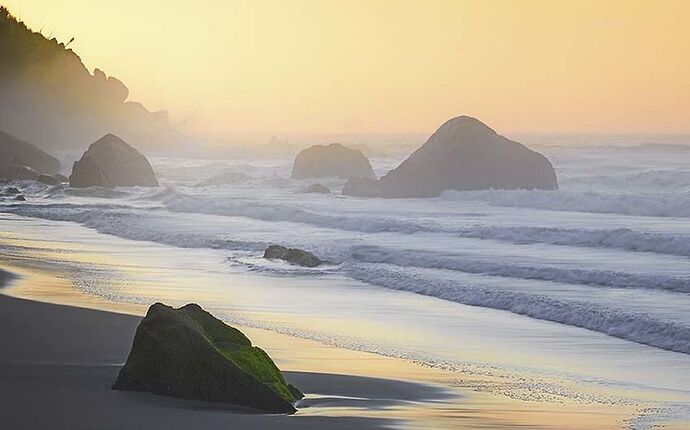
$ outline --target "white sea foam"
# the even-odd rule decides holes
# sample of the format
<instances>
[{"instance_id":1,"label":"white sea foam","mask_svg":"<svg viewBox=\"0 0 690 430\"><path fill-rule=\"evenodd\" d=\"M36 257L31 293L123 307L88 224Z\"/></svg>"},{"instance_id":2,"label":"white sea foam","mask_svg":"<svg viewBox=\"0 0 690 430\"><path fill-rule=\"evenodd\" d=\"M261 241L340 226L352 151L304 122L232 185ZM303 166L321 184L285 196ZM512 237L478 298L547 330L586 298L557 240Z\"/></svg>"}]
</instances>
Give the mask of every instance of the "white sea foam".
<instances>
[{"instance_id":1,"label":"white sea foam","mask_svg":"<svg viewBox=\"0 0 690 430\"><path fill-rule=\"evenodd\" d=\"M636 314L606 307L600 307L590 302L563 301L543 296L500 291L478 285L466 285L440 279L430 279L424 276L407 273L394 267L386 267L382 265L353 265L349 271L352 277L359 280L388 288L413 292L463 304L509 311L518 314L592 330L616 337L677 352L690 353L690 327L656 319L643 314Z\"/></svg>"},{"instance_id":2,"label":"white sea foam","mask_svg":"<svg viewBox=\"0 0 690 430\"><path fill-rule=\"evenodd\" d=\"M608 248L639 252L648 252L684 256L690 256L690 236L679 234L666 234L636 231L628 228L604 229L583 229L523 226L515 227L489 226L479 226L473 228L465 229L458 232L459 236L467 238L487 239L503 241L520 244L526 244L541 243L568 246L596 248Z\"/></svg>"},{"instance_id":3,"label":"white sea foam","mask_svg":"<svg viewBox=\"0 0 690 430\"><path fill-rule=\"evenodd\" d=\"M389 249L372 246L362 246L352 250L353 260L369 263L388 264L401 267L417 267L431 269L451 270L468 273L481 274L511 278L553 281L570 284L596 285L608 287L664 290L686 293L690 292L690 276L678 277L655 275L647 275L624 272L592 269L565 267L550 265L527 265L510 263L495 259L490 260L477 258L470 255L433 253L417 250L405 250Z\"/></svg>"},{"instance_id":4,"label":"white sea foam","mask_svg":"<svg viewBox=\"0 0 690 430\"><path fill-rule=\"evenodd\" d=\"M461 192L457 191L446 191L442 194L441 199L456 201L482 201L494 206L539 209L543 210L600 213L656 217L690 217L690 193L662 193L622 194L595 192L524 190L517 191L492 190L488 191Z\"/></svg>"}]
</instances>

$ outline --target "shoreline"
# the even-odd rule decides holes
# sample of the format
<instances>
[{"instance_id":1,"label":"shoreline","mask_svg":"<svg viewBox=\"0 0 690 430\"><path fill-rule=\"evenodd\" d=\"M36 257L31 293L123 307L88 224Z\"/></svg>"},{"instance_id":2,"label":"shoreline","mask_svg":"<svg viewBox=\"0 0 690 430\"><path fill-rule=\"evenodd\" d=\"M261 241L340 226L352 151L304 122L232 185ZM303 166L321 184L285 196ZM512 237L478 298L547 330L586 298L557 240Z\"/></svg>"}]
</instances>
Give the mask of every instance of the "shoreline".
<instances>
[{"instance_id":1,"label":"shoreline","mask_svg":"<svg viewBox=\"0 0 690 430\"><path fill-rule=\"evenodd\" d=\"M347 405L330 400L313 404L299 412L300 416L324 416L340 418L370 418L397 422L403 428L441 428L461 424L467 428L513 428L520 426L528 428L549 428L549 423L558 422L561 429L609 428L614 429L627 428L626 422L639 412L639 406L619 404L564 403L560 400L530 401L517 400L483 391L480 387L489 387L501 382L490 376L431 368L409 360L341 348L264 329L245 326L231 322L271 355L282 370L364 378L401 383L415 383L438 388L454 394L430 402L406 400L393 406L383 406L374 399ZM143 315L147 306L118 302L94 296L76 288L61 266L52 264L50 258L32 251L20 259L13 258L0 254L0 264L19 275L10 288L1 289L0 294L46 302L67 304L72 309L88 308L105 310L129 317ZM367 428L360 422L357 428Z\"/></svg>"},{"instance_id":2,"label":"shoreline","mask_svg":"<svg viewBox=\"0 0 690 430\"><path fill-rule=\"evenodd\" d=\"M29 299L20 297L31 289L26 283L36 280L24 275L14 276L11 284L0 288L0 330L5 338L0 356L3 385L0 389L0 402L14 406L0 413L0 420L18 429L50 426L57 429L94 428L111 401L117 401L119 412L109 417L110 422L128 426L123 415L136 415L156 423L165 422L168 428L188 428L192 419L210 429L230 425L249 426L253 428L350 429L417 428L444 428L461 423L467 428L541 428L556 416L568 419L558 428L622 428L617 424L623 416L600 409L598 415L571 407L532 407L514 410L519 401L492 398L481 394L450 387L444 373L403 360L341 349L260 329L238 326L256 344L267 350L290 382L301 388L307 396L299 403L296 415L267 415L216 404L164 397L146 393L119 392L109 389L129 351L136 327L142 316L129 305L102 302L104 308L84 307L84 303L95 304L81 292L73 291L74 305L38 301L40 293ZM54 390L61 400L35 418L31 413L36 407L36 400L32 400L37 389L46 397ZM98 412L98 416L79 417L78 413L63 415L61 411L91 403ZM302 357L295 357L294 347L304 347ZM20 388L28 378L33 390ZM362 362L366 362L367 375L361 375ZM62 421L67 416L78 421ZM49 278L45 273L33 276ZM88 398L81 397L88 390ZM59 297L66 298L63 290Z\"/></svg>"}]
</instances>

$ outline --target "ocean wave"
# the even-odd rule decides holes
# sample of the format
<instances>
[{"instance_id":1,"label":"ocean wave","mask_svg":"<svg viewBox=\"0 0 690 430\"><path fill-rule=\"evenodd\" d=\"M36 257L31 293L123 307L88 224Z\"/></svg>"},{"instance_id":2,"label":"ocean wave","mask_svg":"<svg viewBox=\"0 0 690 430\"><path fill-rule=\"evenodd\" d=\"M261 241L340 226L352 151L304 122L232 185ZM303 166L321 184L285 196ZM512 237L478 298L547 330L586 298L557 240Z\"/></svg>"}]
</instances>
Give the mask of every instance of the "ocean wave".
<instances>
[{"instance_id":1,"label":"ocean wave","mask_svg":"<svg viewBox=\"0 0 690 430\"><path fill-rule=\"evenodd\" d=\"M149 215L150 210L142 211L132 209L128 207L90 208L82 208L78 205L66 204L54 205L19 205L5 208L4 210L19 215L57 221L68 221L75 222L95 230L100 233L109 234L126 239L148 241L184 248L206 248L213 249L262 251L269 244L262 242L239 241L217 235L207 236L171 230L167 228L161 228L156 218Z\"/></svg>"},{"instance_id":2,"label":"ocean wave","mask_svg":"<svg viewBox=\"0 0 690 430\"><path fill-rule=\"evenodd\" d=\"M299 208L293 205L289 205L240 200L228 200L214 199L177 194L169 198L163 199L163 203L167 209L173 212L194 213L227 216L238 216L273 222L295 222L342 230L372 233L381 232L390 232L411 233L423 231L439 231L439 228L435 226L388 216L361 216L355 215L343 216L319 213Z\"/></svg>"},{"instance_id":3,"label":"ocean wave","mask_svg":"<svg viewBox=\"0 0 690 430\"><path fill-rule=\"evenodd\" d=\"M232 201L190 196L170 190L160 192L158 196L168 210L175 212L198 213L226 216L239 216L267 221L293 222L340 230L368 233L393 232L408 234L419 232L436 233L453 233L464 238L489 239L519 244L543 243L553 245L589 248L603 248L618 249L635 252L648 252L672 255L690 256L690 236L665 234L635 231L627 228L609 229L576 229L523 226L509 227L479 225L467 227L454 223L450 225L424 218L408 219L390 216L344 215L324 214L286 204L249 202L240 200Z\"/></svg>"},{"instance_id":4,"label":"ocean wave","mask_svg":"<svg viewBox=\"0 0 690 430\"><path fill-rule=\"evenodd\" d=\"M466 253L390 248L344 239L335 248L332 241L300 241L286 244L291 246L306 247L320 256L336 263L352 260L361 262L390 264L402 267L416 267L513 278L560 282L569 284L602 286L606 287L646 289L690 293L690 276L673 276L544 264L520 263L483 258ZM44 205L17 205L4 208L8 212L51 220L76 222L100 232L128 239L151 241L183 248L204 248L259 252L280 238L268 236L259 240L238 240L236 235L224 235L213 230L194 232L171 228L172 215L162 209L134 209L128 206L108 204L86 207L76 204L65 203ZM681 237L671 238L664 235L649 235L624 230L616 231L588 232L541 228L510 228L476 227L457 233L464 237L510 241L514 243L546 243L558 245L619 248L634 251L646 251L685 256L690 254L690 240ZM371 223L371 220L349 219L349 228L358 231L390 231L393 225L385 220ZM275 214L277 219L285 219L293 214L270 206L264 214L266 219ZM342 229L345 223L337 215L320 220L335 224ZM404 226L409 228L405 232L420 231L419 226ZM394 231L402 226L396 223Z\"/></svg>"},{"instance_id":5,"label":"ocean wave","mask_svg":"<svg viewBox=\"0 0 690 430\"><path fill-rule=\"evenodd\" d=\"M495 240L520 244L530 244L541 243L554 245L591 248L602 248L617 249L635 252L648 252L662 254L684 256L690 256L690 236L675 234L666 234L635 231L627 228L609 229L575 229L521 226L517 227L479 226L458 231L458 235L464 238L470 238Z\"/></svg>"},{"instance_id":6,"label":"ocean wave","mask_svg":"<svg viewBox=\"0 0 690 430\"><path fill-rule=\"evenodd\" d=\"M620 192L632 191L636 193L645 192L672 193L687 193L690 189L690 170L680 169L672 170L651 170L631 173L605 174L574 176L566 176L559 178L559 185L563 190L572 191L595 191L593 190Z\"/></svg>"},{"instance_id":7,"label":"ocean wave","mask_svg":"<svg viewBox=\"0 0 690 430\"><path fill-rule=\"evenodd\" d=\"M474 258L470 255L433 253L416 250L400 250L384 248L373 246L360 246L352 250L352 259L365 263L387 264L402 267L416 267L428 269L437 269L512 278L539 280L581 285L595 285L616 288L629 288L659 290L689 293L690 289L690 277L675 277L652 274L649 275L615 271L566 267L524 265L492 260Z\"/></svg>"},{"instance_id":8,"label":"ocean wave","mask_svg":"<svg viewBox=\"0 0 690 430\"><path fill-rule=\"evenodd\" d=\"M348 271L352 277L361 281L387 288L412 292L462 304L508 311L517 314L591 330L615 337L668 350L690 354L690 328L679 324L656 319L644 314L632 313L601 306L591 302L563 301L548 297L514 292L500 291L479 285L464 285L447 280L430 279L420 275L404 273L397 268L388 269L379 265L351 265Z\"/></svg>"},{"instance_id":9,"label":"ocean wave","mask_svg":"<svg viewBox=\"0 0 690 430\"><path fill-rule=\"evenodd\" d=\"M592 192L525 190L489 190L487 191L445 191L440 198L445 200L460 201L482 201L494 206L538 209L542 210L616 214L636 216L665 217L690 217L690 193L679 194L666 193L622 194Z\"/></svg>"}]
</instances>

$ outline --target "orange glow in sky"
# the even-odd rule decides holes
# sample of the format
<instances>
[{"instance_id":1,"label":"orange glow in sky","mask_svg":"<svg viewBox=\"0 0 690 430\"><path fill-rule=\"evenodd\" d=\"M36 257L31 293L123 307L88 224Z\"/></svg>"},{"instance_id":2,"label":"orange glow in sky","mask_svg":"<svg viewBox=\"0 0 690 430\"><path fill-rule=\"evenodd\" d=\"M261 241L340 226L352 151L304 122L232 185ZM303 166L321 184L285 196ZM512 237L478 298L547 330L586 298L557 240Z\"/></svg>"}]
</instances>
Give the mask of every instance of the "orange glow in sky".
<instances>
[{"instance_id":1,"label":"orange glow in sky","mask_svg":"<svg viewBox=\"0 0 690 430\"><path fill-rule=\"evenodd\" d=\"M272 0L124 0L105 2L86 0L0 0L31 27L65 42L75 36L73 47L90 69L100 68L124 81L130 89L130 99L141 101L152 109L167 109L185 128L211 134L238 133L429 133L448 118L462 114L475 116L503 132L690 133L690 1L540 1Z\"/></svg>"}]
</instances>

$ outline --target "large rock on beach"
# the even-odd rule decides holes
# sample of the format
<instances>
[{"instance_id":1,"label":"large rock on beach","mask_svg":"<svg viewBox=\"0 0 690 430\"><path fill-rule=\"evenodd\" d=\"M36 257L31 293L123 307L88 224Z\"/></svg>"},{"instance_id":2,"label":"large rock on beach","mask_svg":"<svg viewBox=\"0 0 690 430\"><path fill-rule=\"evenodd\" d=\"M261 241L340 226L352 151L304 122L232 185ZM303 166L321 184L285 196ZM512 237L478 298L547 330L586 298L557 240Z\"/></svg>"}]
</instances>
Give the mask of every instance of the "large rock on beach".
<instances>
[{"instance_id":1,"label":"large rock on beach","mask_svg":"<svg viewBox=\"0 0 690 430\"><path fill-rule=\"evenodd\" d=\"M363 155L361 151L349 148L338 143L327 145L316 145L299 152L294 161L291 177L295 179L317 178L324 177L338 177L343 178L358 177L376 179L375 174L368 159Z\"/></svg>"},{"instance_id":2,"label":"large rock on beach","mask_svg":"<svg viewBox=\"0 0 690 430\"><path fill-rule=\"evenodd\" d=\"M154 187L158 186L158 181L150 164L144 155L118 137L112 134L107 135L90 145L88 149L79 160L74 163L72 173L69 179L71 186L79 188L95 186L106 187L129 186L141 186Z\"/></svg>"},{"instance_id":3,"label":"large rock on beach","mask_svg":"<svg viewBox=\"0 0 690 430\"><path fill-rule=\"evenodd\" d=\"M249 339L237 329L227 325L195 304L189 304L178 309L157 303L151 306L137 329L132 348L126 363L120 372L113 388L118 390L145 391L160 395L237 405L272 413L295 413L294 403L303 396L296 388L288 384L275 364L263 350L253 345Z\"/></svg>"},{"instance_id":4,"label":"large rock on beach","mask_svg":"<svg viewBox=\"0 0 690 430\"><path fill-rule=\"evenodd\" d=\"M342 194L361 196L384 197L430 197L437 196L445 190L524 189L535 189L554 190L558 188L556 175L552 165L546 157L498 134L479 120L466 116L461 116L445 122L426 142L401 164L377 181L357 178L347 181Z\"/></svg>"}]
</instances>

